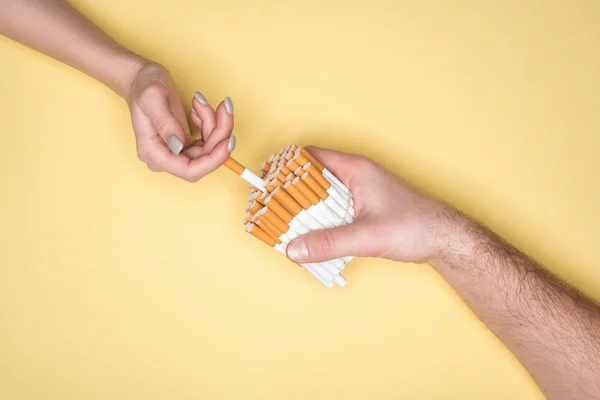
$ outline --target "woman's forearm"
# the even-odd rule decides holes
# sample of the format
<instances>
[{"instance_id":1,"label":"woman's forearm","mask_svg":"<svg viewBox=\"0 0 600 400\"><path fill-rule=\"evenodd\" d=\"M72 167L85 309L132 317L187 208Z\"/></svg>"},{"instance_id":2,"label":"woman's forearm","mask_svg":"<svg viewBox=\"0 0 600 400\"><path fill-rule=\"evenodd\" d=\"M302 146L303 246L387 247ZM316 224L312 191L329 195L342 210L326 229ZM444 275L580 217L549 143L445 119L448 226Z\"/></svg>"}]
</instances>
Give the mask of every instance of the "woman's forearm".
<instances>
[{"instance_id":1,"label":"woman's forearm","mask_svg":"<svg viewBox=\"0 0 600 400\"><path fill-rule=\"evenodd\" d=\"M66 2L62 0L0 0L0 33L79 70L107 85L122 97L127 98L132 79L145 62L145 60L117 43Z\"/></svg>"}]
</instances>

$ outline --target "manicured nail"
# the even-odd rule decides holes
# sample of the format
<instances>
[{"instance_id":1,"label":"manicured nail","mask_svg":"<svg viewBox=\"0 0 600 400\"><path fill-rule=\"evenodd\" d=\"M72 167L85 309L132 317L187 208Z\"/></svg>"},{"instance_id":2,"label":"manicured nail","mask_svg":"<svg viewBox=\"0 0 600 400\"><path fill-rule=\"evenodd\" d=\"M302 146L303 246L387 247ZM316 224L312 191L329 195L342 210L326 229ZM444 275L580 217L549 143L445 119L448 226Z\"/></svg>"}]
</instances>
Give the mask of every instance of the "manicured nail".
<instances>
[{"instance_id":1,"label":"manicured nail","mask_svg":"<svg viewBox=\"0 0 600 400\"><path fill-rule=\"evenodd\" d=\"M231 153L234 149L236 145L236 140L235 136L231 136L228 143L228 152Z\"/></svg>"},{"instance_id":2,"label":"manicured nail","mask_svg":"<svg viewBox=\"0 0 600 400\"><path fill-rule=\"evenodd\" d=\"M224 100L224 102L226 110L229 114L233 114L233 111L234 109L232 101L230 97L226 97Z\"/></svg>"},{"instance_id":3,"label":"manicured nail","mask_svg":"<svg viewBox=\"0 0 600 400\"><path fill-rule=\"evenodd\" d=\"M197 100L199 102L204 105L207 105L208 103L207 99L199 92L197 90L194 95L194 96Z\"/></svg>"},{"instance_id":4,"label":"manicured nail","mask_svg":"<svg viewBox=\"0 0 600 400\"><path fill-rule=\"evenodd\" d=\"M308 249L304 241L297 241L290 244L287 249L287 254L289 258L295 261L302 261L308 257Z\"/></svg>"},{"instance_id":5,"label":"manicured nail","mask_svg":"<svg viewBox=\"0 0 600 400\"><path fill-rule=\"evenodd\" d=\"M194 108L193 106L191 109L192 114L193 113L196 114L197 113L195 109Z\"/></svg>"},{"instance_id":6,"label":"manicured nail","mask_svg":"<svg viewBox=\"0 0 600 400\"><path fill-rule=\"evenodd\" d=\"M173 154L178 155L181 151L183 147L183 144L177 136L176 134L173 134L169 136L167 140L167 144L169 148L172 152Z\"/></svg>"}]
</instances>

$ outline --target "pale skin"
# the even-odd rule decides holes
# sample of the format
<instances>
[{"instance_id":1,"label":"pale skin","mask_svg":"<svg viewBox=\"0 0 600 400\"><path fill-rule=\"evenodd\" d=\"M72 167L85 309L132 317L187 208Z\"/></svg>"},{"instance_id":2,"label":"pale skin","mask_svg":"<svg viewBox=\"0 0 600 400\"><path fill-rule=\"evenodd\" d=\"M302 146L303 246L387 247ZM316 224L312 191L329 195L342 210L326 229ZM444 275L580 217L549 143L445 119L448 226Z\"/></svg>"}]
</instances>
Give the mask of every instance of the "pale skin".
<instances>
[{"instance_id":1,"label":"pale skin","mask_svg":"<svg viewBox=\"0 0 600 400\"><path fill-rule=\"evenodd\" d=\"M189 117L201 131L202 139L192 138L185 110L174 82L166 67L136 54L117 43L76 10L63 0L0 0L0 34L4 35L75 68L105 84L126 101L129 107L136 140L136 148L139 159L155 172L166 172L191 182L197 181L223 164L235 146L235 138L231 136L233 128L233 103L228 97L213 110L204 96L196 91Z\"/></svg>"},{"instance_id":2,"label":"pale skin","mask_svg":"<svg viewBox=\"0 0 600 400\"><path fill-rule=\"evenodd\" d=\"M317 262L344 256L381 257L404 262L428 262L447 280L481 319L506 345L524 365L549 399L600 399L600 306L559 280L538 264L484 227L448 205L423 193L389 173L366 157L311 147L313 154L351 189L355 200L356 222L345 227L313 232L292 242L288 248L288 256L296 262ZM235 144L233 136L233 105L228 97L214 110L199 92L194 96L189 117L202 133L202 139L192 139L185 111L172 78L165 68L120 46L63 0L0 0L0 33L76 68L105 84L126 100L129 106L137 142L137 155L152 171L164 171L189 181L196 181L217 168L227 159Z\"/></svg>"}]
</instances>

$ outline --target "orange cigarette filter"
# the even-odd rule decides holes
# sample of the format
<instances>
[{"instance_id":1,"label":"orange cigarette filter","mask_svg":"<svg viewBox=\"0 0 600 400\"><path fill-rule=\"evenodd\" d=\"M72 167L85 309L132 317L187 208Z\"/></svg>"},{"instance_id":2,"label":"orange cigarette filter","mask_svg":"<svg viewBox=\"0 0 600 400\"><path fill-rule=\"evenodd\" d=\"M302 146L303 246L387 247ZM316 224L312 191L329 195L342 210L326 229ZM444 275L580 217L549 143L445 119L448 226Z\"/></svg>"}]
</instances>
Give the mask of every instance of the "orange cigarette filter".
<instances>
[{"instance_id":1,"label":"orange cigarette filter","mask_svg":"<svg viewBox=\"0 0 600 400\"><path fill-rule=\"evenodd\" d=\"M296 176L294 173L288 173L290 174L286 175L286 182L293 180Z\"/></svg>"},{"instance_id":2,"label":"orange cigarette filter","mask_svg":"<svg viewBox=\"0 0 600 400\"><path fill-rule=\"evenodd\" d=\"M288 232L289 228L288 224L275 214L271 209L265 208L265 210L263 214L261 214L261 218L264 216L267 220L273 224L277 229L278 230L283 233Z\"/></svg>"},{"instance_id":3,"label":"orange cigarette filter","mask_svg":"<svg viewBox=\"0 0 600 400\"><path fill-rule=\"evenodd\" d=\"M293 186L291 181L289 181L284 185L284 189L305 209L309 209L312 205L308 199L294 186Z\"/></svg>"},{"instance_id":4,"label":"orange cigarette filter","mask_svg":"<svg viewBox=\"0 0 600 400\"><path fill-rule=\"evenodd\" d=\"M272 192L271 196L286 208L291 214L295 216L299 214L303 209L302 207L293 197L280 187L278 187Z\"/></svg>"},{"instance_id":5,"label":"orange cigarette filter","mask_svg":"<svg viewBox=\"0 0 600 400\"><path fill-rule=\"evenodd\" d=\"M292 171L296 170L300 166L296 161L295 159L289 159L291 160L287 161L286 166L288 168Z\"/></svg>"},{"instance_id":6,"label":"orange cigarette filter","mask_svg":"<svg viewBox=\"0 0 600 400\"><path fill-rule=\"evenodd\" d=\"M292 173L292 171L284 165L283 164L280 168L280 171L284 173L286 176L291 173Z\"/></svg>"},{"instance_id":7,"label":"orange cigarette filter","mask_svg":"<svg viewBox=\"0 0 600 400\"><path fill-rule=\"evenodd\" d=\"M276 176L282 183L285 183L286 181L286 174L285 174L279 169Z\"/></svg>"},{"instance_id":8,"label":"orange cigarette filter","mask_svg":"<svg viewBox=\"0 0 600 400\"><path fill-rule=\"evenodd\" d=\"M253 201L250 206L248 210L251 213L255 213L260 210L263 206L259 203L257 201Z\"/></svg>"},{"instance_id":9,"label":"orange cigarette filter","mask_svg":"<svg viewBox=\"0 0 600 400\"><path fill-rule=\"evenodd\" d=\"M273 188L273 190L278 187L283 186L283 182L281 182L278 178L274 178L269 182Z\"/></svg>"},{"instance_id":10,"label":"orange cigarette filter","mask_svg":"<svg viewBox=\"0 0 600 400\"><path fill-rule=\"evenodd\" d=\"M277 235L266 225L262 223L261 222L259 218L257 217L253 222L258 226L272 239L278 244L282 242L281 241Z\"/></svg>"},{"instance_id":11,"label":"orange cigarette filter","mask_svg":"<svg viewBox=\"0 0 600 400\"><path fill-rule=\"evenodd\" d=\"M254 224L249 222L246 226L246 231L262 241L266 244L271 247L275 247L278 243L273 239L265 232L260 228Z\"/></svg>"},{"instance_id":12,"label":"orange cigarette filter","mask_svg":"<svg viewBox=\"0 0 600 400\"><path fill-rule=\"evenodd\" d=\"M278 238L284 233L279 229L271 222L270 222L268 218L265 217L264 213L258 216L258 220L260 223L260 225L263 225L273 232L277 237Z\"/></svg>"},{"instance_id":13,"label":"orange cigarette filter","mask_svg":"<svg viewBox=\"0 0 600 400\"><path fill-rule=\"evenodd\" d=\"M277 215L285 222L287 223L291 222L294 216L288 211L284 208L282 204L281 204L271 196L269 195L265 201L265 206L271 210Z\"/></svg>"},{"instance_id":14,"label":"orange cigarette filter","mask_svg":"<svg viewBox=\"0 0 600 400\"><path fill-rule=\"evenodd\" d=\"M328 190L331 186L331 185L318 169L310 162L307 162L302 168L303 170L307 172L326 190Z\"/></svg>"},{"instance_id":15,"label":"orange cigarette filter","mask_svg":"<svg viewBox=\"0 0 600 400\"><path fill-rule=\"evenodd\" d=\"M300 192L303 196L307 198L310 203L314 205L318 204L321 199L309 186L298 177L296 177L292 182L292 186L295 186Z\"/></svg>"},{"instance_id":16,"label":"orange cigarette filter","mask_svg":"<svg viewBox=\"0 0 600 400\"><path fill-rule=\"evenodd\" d=\"M241 175L245 169L245 167L240 163L231 157L230 157L225 161L224 165L232 171L238 175Z\"/></svg>"},{"instance_id":17,"label":"orange cigarette filter","mask_svg":"<svg viewBox=\"0 0 600 400\"><path fill-rule=\"evenodd\" d=\"M267 162L263 162L262 166L261 167L261 171L266 174L267 173L268 173L271 166L271 164Z\"/></svg>"},{"instance_id":18,"label":"orange cigarette filter","mask_svg":"<svg viewBox=\"0 0 600 400\"><path fill-rule=\"evenodd\" d=\"M324 166L309 153L305 148L301 147L300 150L301 153L317 168L321 171L324 169Z\"/></svg>"},{"instance_id":19,"label":"orange cigarette filter","mask_svg":"<svg viewBox=\"0 0 600 400\"><path fill-rule=\"evenodd\" d=\"M325 200L328 196L328 194L322 186L307 172L306 172L299 178L303 181L323 200Z\"/></svg>"}]
</instances>

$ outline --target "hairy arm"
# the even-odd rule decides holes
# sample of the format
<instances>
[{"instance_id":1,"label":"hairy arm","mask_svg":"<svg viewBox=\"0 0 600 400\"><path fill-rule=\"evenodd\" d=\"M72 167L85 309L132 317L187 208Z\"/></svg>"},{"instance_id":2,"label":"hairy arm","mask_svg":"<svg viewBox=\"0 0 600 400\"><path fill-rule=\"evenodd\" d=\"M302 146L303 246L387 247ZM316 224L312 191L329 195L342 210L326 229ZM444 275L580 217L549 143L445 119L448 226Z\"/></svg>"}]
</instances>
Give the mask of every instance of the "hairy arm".
<instances>
[{"instance_id":1,"label":"hairy arm","mask_svg":"<svg viewBox=\"0 0 600 400\"><path fill-rule=\"evenodd\" d=\"M297 262L318 262L344 256L358 256L381 257L404 262L429 262L454 288L487 326L498 336L523 364L549 399L600 399L600 306L561 281L535 262L477 222L471 220L449 206L421 192L364 157L324 149L310 148L314 155L353 191L357 216L353 224L333 229L314 231L291 242L287 249L288 257Z\"/></svg>"},{"instance_id":2,"label":"hairy arm","mask_svg":"<svg viewBox=\"0 0 600 400\"><path fill-rule=\"evenodd\" d=\"M122 97L126 97L134 77L143 65L145 60L118 44L63 0L0 0L0 33L79 70L107 85Z\"/></svg>"},{"instance_id":3,"label":"hairy arm","mask_svg":"<svg viewBox=\"0 0 600 400\"><path fill-rule=\"evenodd\" d=\"M429 261L455 289L480 318L505 344L519 359L548 397L554 399L600 399L600 307L595 303L561 281L524 254L479 224L451 211L448 240L436 259Z\"/></svg>"}]
</instances>

